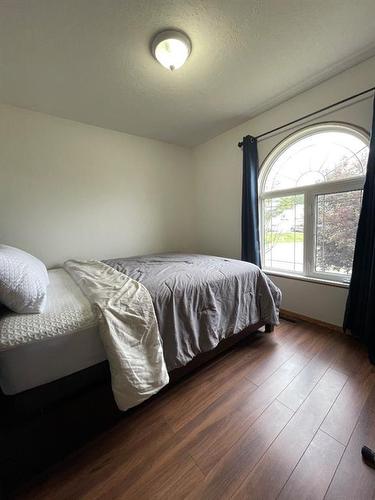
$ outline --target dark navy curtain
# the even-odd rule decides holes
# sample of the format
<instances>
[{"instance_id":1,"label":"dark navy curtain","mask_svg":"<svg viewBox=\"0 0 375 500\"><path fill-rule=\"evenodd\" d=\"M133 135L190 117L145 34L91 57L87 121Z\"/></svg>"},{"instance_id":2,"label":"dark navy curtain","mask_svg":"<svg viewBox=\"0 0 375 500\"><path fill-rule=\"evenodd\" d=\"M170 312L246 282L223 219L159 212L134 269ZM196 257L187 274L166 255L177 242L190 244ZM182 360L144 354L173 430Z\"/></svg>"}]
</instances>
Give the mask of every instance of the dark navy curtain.
<instances>
[{"instance_id":1,"label":"dark navy curtain","mask_svg":"<svg viewBox=\"0 0 375 500\"><path fill-rule=\"evenodd\" d=\"M243 180L242 203L242 260L250 262L260 267L261 265L260 254L259 231L258 198L258 160L257 143L256 138L249 136L243 137Z\"/></svg>"},{"instance_id":2,"label":"dark navy curtain","mask_svg":"<svg viewBox=\"0 0 375 500\"><path fill-rule=\"evenodd\" d=\"M369 156L361 210L357 233L351 280L344 319L344 330L350 330L352 335L368 346L370 361L375 365L375 97L374 99L374 109Z\"/></svg>"}]
</instances>

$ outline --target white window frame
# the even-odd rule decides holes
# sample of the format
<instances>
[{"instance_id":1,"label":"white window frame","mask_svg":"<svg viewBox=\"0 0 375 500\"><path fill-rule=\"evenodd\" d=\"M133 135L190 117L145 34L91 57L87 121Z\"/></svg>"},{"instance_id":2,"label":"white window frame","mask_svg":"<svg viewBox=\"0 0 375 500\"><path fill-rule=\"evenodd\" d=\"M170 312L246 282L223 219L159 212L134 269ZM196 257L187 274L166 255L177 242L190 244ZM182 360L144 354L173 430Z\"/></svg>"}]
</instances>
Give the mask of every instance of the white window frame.
<instances>
[{"instance_id":1,"label":"white window frame","mask_svg":"<svg viewBox=\"0 0 375 500\"><path fill-rule=\"evenodd\" d=\"M318 280L345 283L350 282L350 276L337 273L322 273L315 271L315 258L314 254L316 233L315 233L317 213L316 208L316 199L318 195L333 194L364 189L365 176L359 176L341 180L286 189L264 192L265 184L269 173L278 157L290 146L304 137L324 131L335 131L342 130L357 136L369 144L369 134L360 128L347 124L335 122L317 124L306 127L292 134L279 143L264 160L259 173L259 202L261 258L265 263L265 237L264 210L265 200L275 198L294 195L304 195L304 263L302 272L287 270L274 267L270 268L264 267L265 272L300 277L314 281Z\"/></svg>"}]
</instances>

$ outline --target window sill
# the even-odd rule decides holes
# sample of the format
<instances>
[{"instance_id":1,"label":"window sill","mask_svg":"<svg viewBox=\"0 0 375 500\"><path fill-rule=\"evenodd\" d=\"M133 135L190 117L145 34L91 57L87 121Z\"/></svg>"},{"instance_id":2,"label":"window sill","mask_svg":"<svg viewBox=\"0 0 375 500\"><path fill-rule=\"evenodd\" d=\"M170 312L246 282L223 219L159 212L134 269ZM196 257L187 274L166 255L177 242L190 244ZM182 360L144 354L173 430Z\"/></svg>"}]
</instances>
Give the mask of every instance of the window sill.
<instances>
[{"instance_id":1,"label":"window sill","mask_svg":"<svg viewBox=\"0 0 375 500\"><path fill-rule=\"evenodd\" d=\"M280 277L313 283L331 286L349 289L349 283L347 283L336 281L328 280L306 276L276 271L268 270L263 270L267 275Z\"/></svg>"}]
</instances>

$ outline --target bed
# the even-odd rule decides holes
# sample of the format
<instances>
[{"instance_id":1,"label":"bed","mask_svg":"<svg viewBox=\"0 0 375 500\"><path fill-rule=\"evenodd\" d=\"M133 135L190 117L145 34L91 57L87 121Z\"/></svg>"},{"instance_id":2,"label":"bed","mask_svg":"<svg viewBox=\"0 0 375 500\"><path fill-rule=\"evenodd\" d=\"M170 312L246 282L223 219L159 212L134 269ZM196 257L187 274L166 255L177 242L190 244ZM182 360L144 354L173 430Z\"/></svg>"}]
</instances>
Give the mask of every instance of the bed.
<instances>
[{"instance_id":1,"label":"bed","mask_svg":"<svg viewBox=\"0 0 375 500\"><path fill-rule=\"evenodd\" d=\"M50 269L47 306L44 313L21 315L6 310L0 311L0 403L2 407L1 417L6 419L5 443L0 443L9 452L1 466L10 478L15 471L17 481L22 470L32 474L69 452L119 416L111 391L111 380L107 353L98 331L98 317L92 302L65 268ZM252 332L264 326L270 331L278 322L278 310L281 298L280 291L257 266L237 260L203 255L179 254L162 254L102 261L103 265L142 284L150 293L159 328L165 363L172 379L176 379ZM54 432L56 428L63 429L61 434ZM54 440L52 448L50 443L51 432ZM36 456L35 447L40 451Z\"/></svg>"},{"instance_id":2,"label":"bed","mask_svg":"<svg viewBox=\"0 0 375 500\"><path fill-rule=\"evenodd\" d=\"M251 325L275 325L278 321L278 308L280 301L280 290L254 265L237 260L201 255L177 254L156 255L106 260L105 264L143 284L151 295L162 339L164 357L168 372L186 365L200 354L212 350L223 340L242 331ZM64 268L49 270L50 282L46 309L43 313L22 315L4 311L0 319L0 385L4 395L14 395L65 377L105 361L107 357L98 332L98 321L91 303L77 284Z\"/></svg>"}]
</instances>

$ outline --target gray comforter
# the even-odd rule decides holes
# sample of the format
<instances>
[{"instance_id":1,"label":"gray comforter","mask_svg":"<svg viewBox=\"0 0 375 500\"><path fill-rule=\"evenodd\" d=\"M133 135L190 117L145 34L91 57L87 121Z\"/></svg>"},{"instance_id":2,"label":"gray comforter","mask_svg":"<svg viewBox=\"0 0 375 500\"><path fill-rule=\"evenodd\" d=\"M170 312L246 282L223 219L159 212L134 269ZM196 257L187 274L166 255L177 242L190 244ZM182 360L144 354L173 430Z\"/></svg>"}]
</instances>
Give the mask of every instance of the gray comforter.
<instances>
[{"instance_id":1,"label":"gray comforter","mask_svg":"<svg viewBox=\"0 0 375 500\"><path fill-rule=\"evenodd\" d=\"M185 365L199 353L211 350L223 339L233 334L238 333L250 325L260 322L273 325L278 324L278 310L281 299L281 292L257 266L238 260L202 255L187 254L163 254L157 255L106 260L106 264L142 283L148 290L152 298L163 342L164 359L169 370Z\"/></svg>"}]
</instances>

